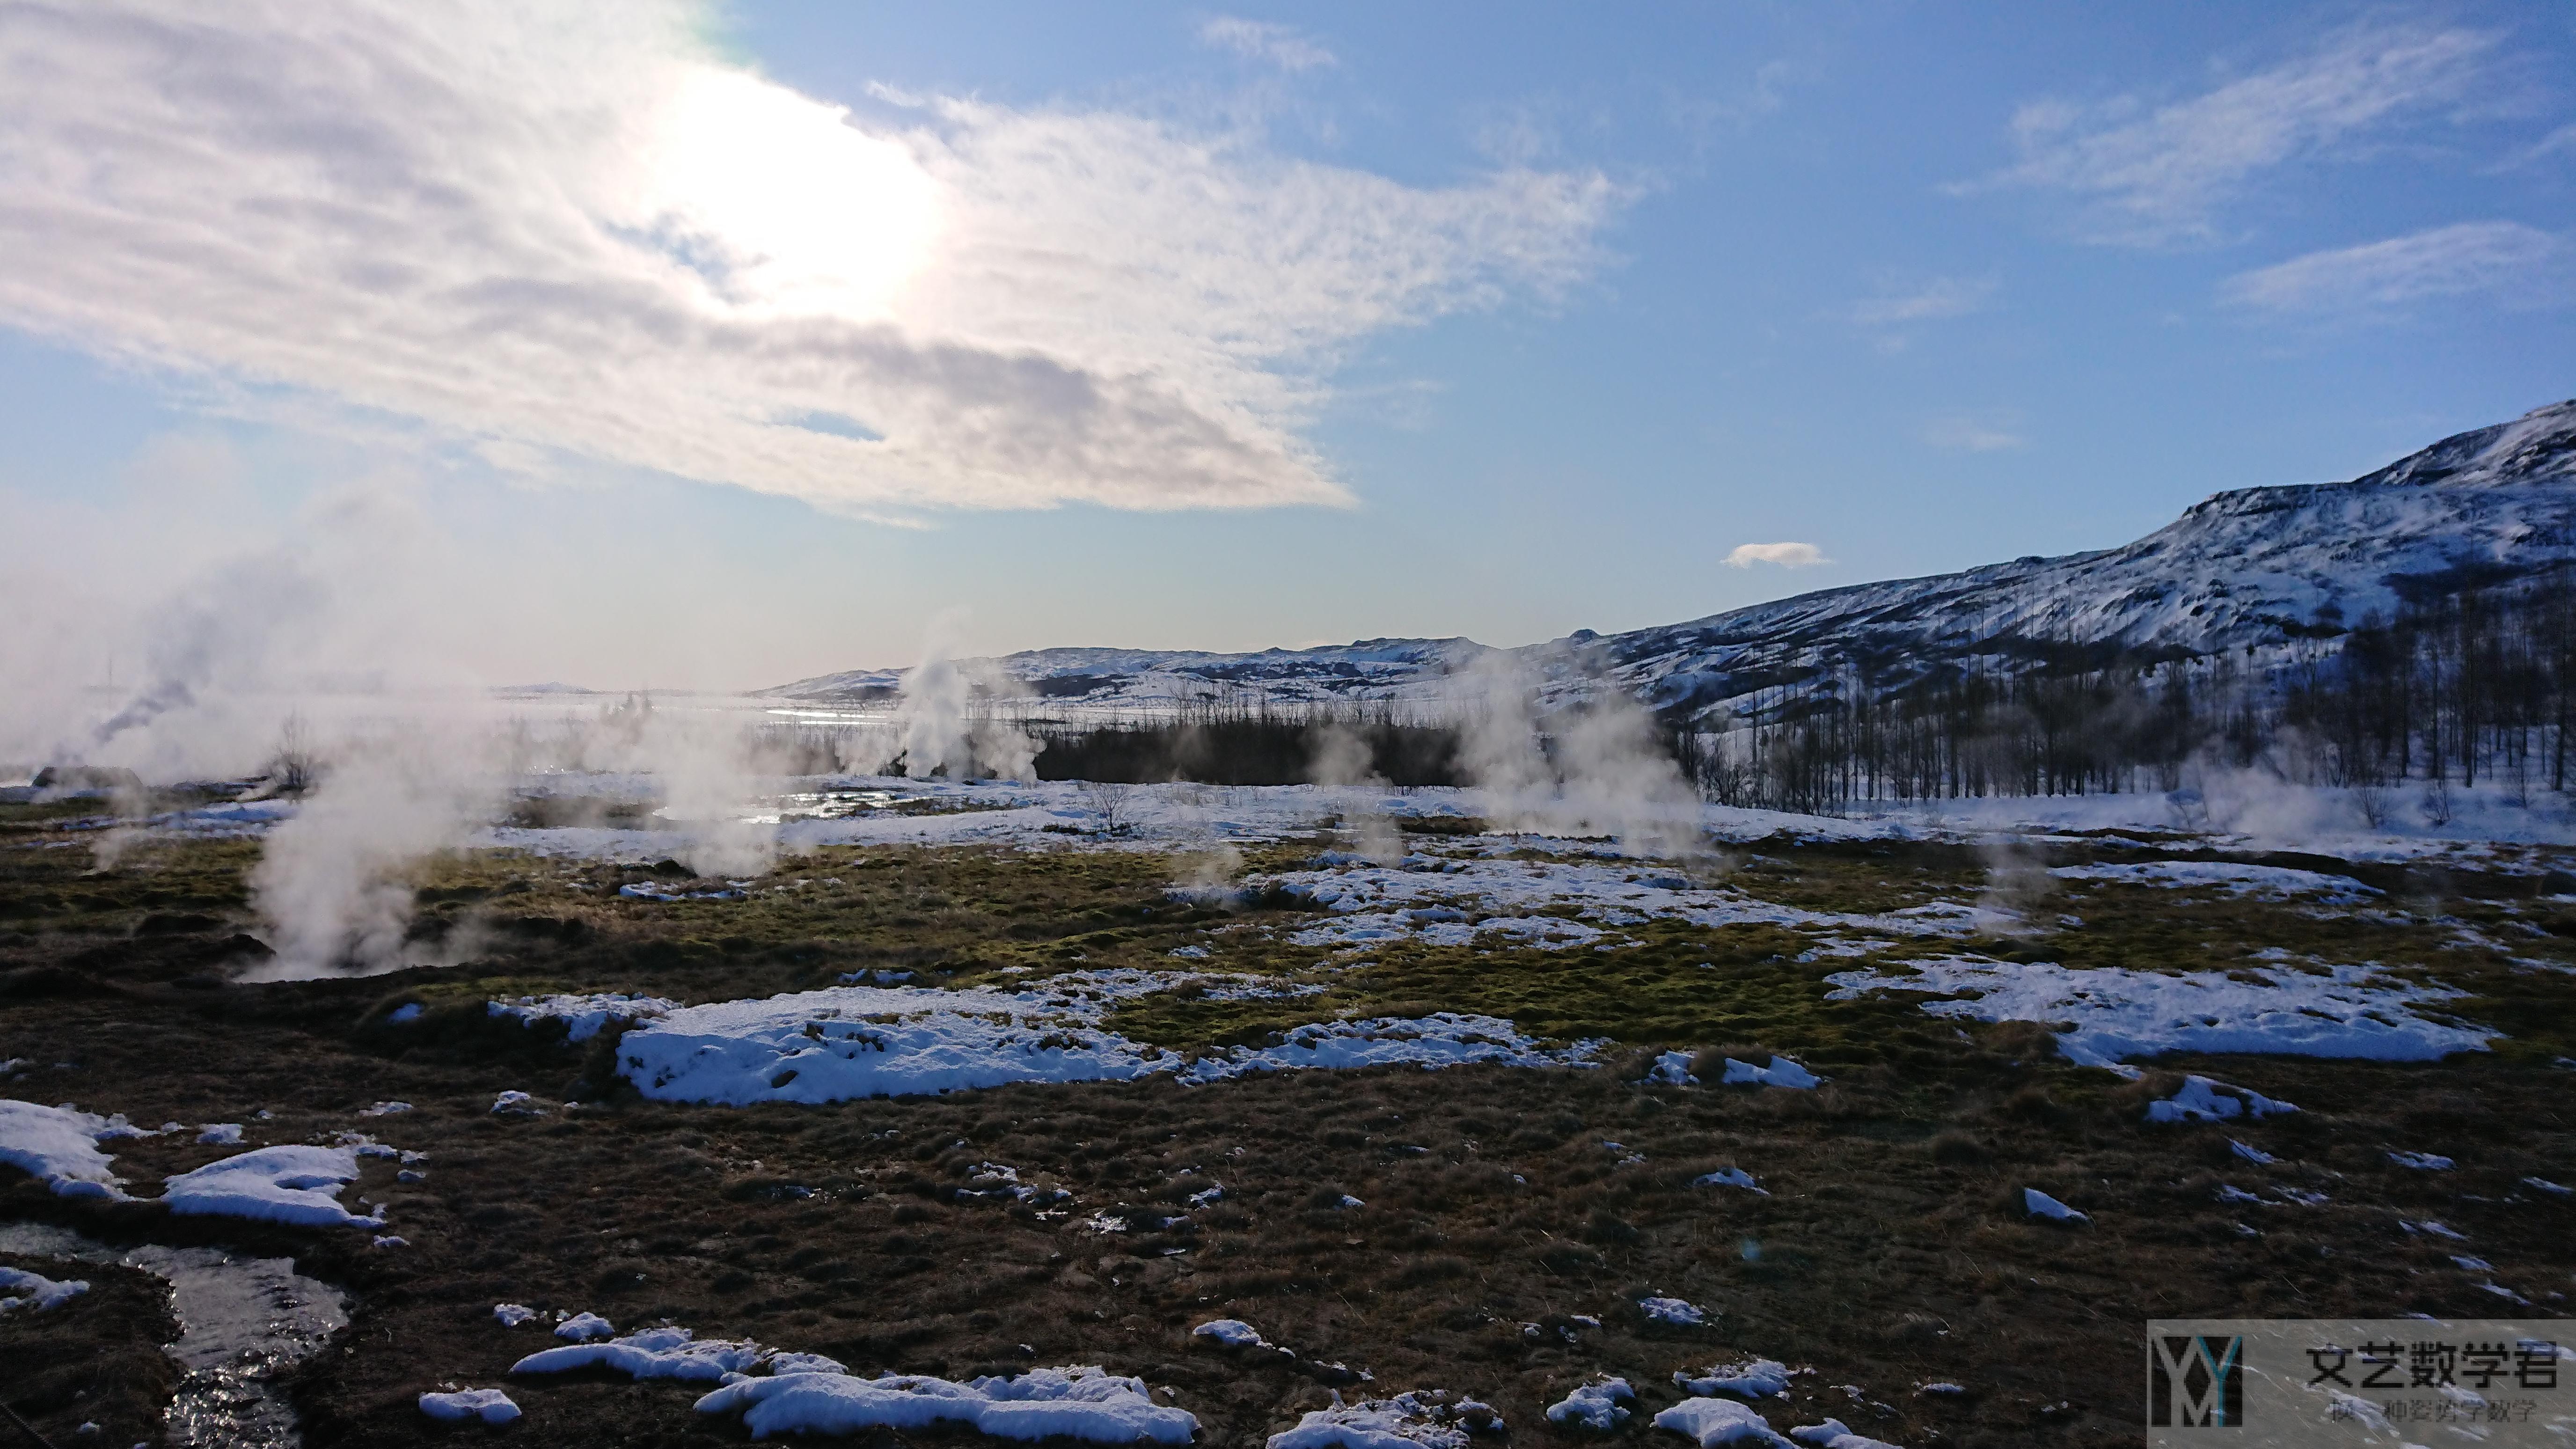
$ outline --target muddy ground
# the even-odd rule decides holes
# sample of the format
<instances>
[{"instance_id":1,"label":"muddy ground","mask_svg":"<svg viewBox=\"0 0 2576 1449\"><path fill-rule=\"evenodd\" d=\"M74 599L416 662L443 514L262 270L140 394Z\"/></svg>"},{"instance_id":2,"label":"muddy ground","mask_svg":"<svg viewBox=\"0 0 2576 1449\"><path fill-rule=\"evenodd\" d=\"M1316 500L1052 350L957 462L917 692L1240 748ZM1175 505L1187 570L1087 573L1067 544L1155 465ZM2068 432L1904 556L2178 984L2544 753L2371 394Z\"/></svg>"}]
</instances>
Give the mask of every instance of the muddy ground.
<instances>
[{"instance_id":1,"label":"muddy ground","mask_svg":"<svg viewBox=\"0 0 2576 1449\"><path fill-rule=\"evenodd\" d=\"M2569 914L2525 874L2399 880L2421 930L2215 896L2093 891L2070 939L1986 948L2179 960L2283 945L2324 958L2417 960L2476 993L2458 1011L2513 1033L2493 1051L2410 1065L2245 1057L2168 1061L2141 1083L2067 1064L2028 1026L1956 1028L1895 997L1838 1004L1767 928L1656 929L1614 956L1393 950L1375 972L1293 1005L1149 999L1113 1025L1177 1048L1258 1037L1281 1011L1491 1009L1535 1031L1618 1037L1603 1069L1310 1072L1216 1083L1023 1085L924 1099L726 1109L644 1102L608 1072L607 1048L481 1014L486 997L547 989L646 990L689 1002L799 988L883 964L962 982L1009 964L1170 964L1175 945L1205 942L1226 969L1269 970L1287 959L1264 908L1233 914L1176 908L1161 891L1180 866L1152 853L867 850L781 862L776 879L832 879L838 892L778 905L620 903L615 869L494 856L447 862L426 882L423 932L452 936L459 964L367 979L227 985L259 957L242 882L248 842L161 843L101 874L57 821L25 819L0 852L0 1095L159 1122L242 1122L246 1147L361 1132L428 1157L414 1183L380 1160L346 1196L387 1203L397 1248L356 1229L290 1229L61 1199L0 1166L0 1217L57 1221L116 1244L205 1242L285 1257L353 1294L347 1335L290 1380L313 1446L495 1437L537 1445L739 1441L740 1424L693 1414L695 1388L599 1375L511 1379L509 1365L552 1338L493 1320L501 1300L833 1355L852 1367L961 1376L1085 1362L1140 1376L1200 1418L1203 1444L1253 1445L1330 1398L1435 1388L1493 1403L1516 1443L1570 1443L1543 1408L1594 1373L1627 1375L1646 1405L1616 1440L1681 1442L1643 1427L1681 1370L1758 1354L1807 1370L1763 1410L1777 1429L1833 1416L1898 1445L2131 1444L2140 1433L2140 1328L2153 1316L2563 1315L2576 1283L2576 1202L2524 1182L2576 1178ZM169 1325L140 1275L86 1267L98 1290L52 1312L0 1314L6 1398L58 1444L156 1442ZM1976 853L1926 845L1870 853L1770 841L1736 878L1779 899L1846 908L1975 890ZM1633 1085L1655 1048L1792 1051L1831 1079L1820 1091ZM2306 1109L2242 1126L2149 1126L2143 1102L2199 1070ZM506 1386L527 1415L508 1429L430 1425L415 1398L443 1385ZM136 1189L239 1149L197 1144L193 1131L111 1144ZM1188 1333L1210 1317L1244 1318L1298 1357L1213 1350ZM988 1163L1072 1196L1058 1208L975 1194ZM2021 1211L2026 1186L2085 1209L2090 1223L2047 1225ZM1699 1328L1650 1322L1636 1302L1678 1296L1711 1311ZM1753 1172L1769 1195L1691 1183L1730 1164ZM2451 1155L2448 1172L2395 1166L2392 1149ZM541 1114L494 1114L503 1089L530 1091ZM2462 923L2515 945L2485 953L2459 945ZM425 1007L418 1029L388 1030L390 1007ZM873 1442L983 1443L937 1432ZM2222 1202L2228 1184L2280 1205Z\"/></svg>"}]
</instances>

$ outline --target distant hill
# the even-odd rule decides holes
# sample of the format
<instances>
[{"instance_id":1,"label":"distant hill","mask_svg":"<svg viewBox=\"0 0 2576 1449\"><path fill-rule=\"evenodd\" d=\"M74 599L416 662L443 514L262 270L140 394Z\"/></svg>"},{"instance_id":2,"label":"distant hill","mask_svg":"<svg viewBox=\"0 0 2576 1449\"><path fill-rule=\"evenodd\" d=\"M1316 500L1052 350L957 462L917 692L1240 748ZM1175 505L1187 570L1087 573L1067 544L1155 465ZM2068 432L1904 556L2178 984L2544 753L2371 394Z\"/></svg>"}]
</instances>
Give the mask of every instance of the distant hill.
<instances>
[{"instance_id":1,"label":"distant hill","mask_svg":"<svg viewBox=\"0 0 2576 1449\"><path fill-rule=\"evenodd\" d=\"M2117 657L2174 658L2333 640L2369 615L2465 588L2532 576L2576 563L2576 400L2450 438L2350 482L2243 489L2213 495L2164 528L2122 548L1988 565L1958 573L1829 589L1675 624L1603 636L1586 632L1512 651L1560 694L1616 685L1661 708L1705 718L1750 694L1848 670L1885 689L1974 662L2004 671ZM1371 639L1340 646L1236 654L1055 647L969 663L1027 706L1156 708L1197 701L1316 703L1362 700L1437 701L1454 672L1491 650L1469 639ZM900 689L903 671L878 669L819 676L764 692L772 697L819 702L888 699Z\"/></svg>"}]
</instances>

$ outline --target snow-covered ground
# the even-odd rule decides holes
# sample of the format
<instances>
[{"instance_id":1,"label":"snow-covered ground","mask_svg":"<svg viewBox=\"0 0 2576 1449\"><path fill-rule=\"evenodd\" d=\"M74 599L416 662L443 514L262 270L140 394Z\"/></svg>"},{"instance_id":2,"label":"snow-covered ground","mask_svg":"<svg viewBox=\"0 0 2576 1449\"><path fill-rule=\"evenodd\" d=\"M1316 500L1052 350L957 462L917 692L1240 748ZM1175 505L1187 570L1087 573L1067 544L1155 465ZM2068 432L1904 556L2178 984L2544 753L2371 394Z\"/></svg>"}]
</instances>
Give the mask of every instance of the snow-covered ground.
<instances>
[{"instance_id":1,"label":"snow-covered ground","mask_svg":"<svg viewBox=\"0 0 2576 1449\"><path fill-rule=\"evenodd\" d=\"M1120 970L1065 973L1019 989L849 986L671 1010L638 1022L619 1042L620 1071L648 1098L736 1105L761 1101L828 1102L873 1096L929 1093L1023 1081L1125 1080L1165 1071L1200 1084L1250 1072L1402 1064L1431 1068L1468 1062L1538 1065L1584 1065L1601 1044L1547 1045L1496 1018L1442 1012L1427 1017L1320 1021L1292 1029L1274 1046L1232 1048L1190 1060L1104 1029L1101 1018L1120 1002L1190 980L1212 995L1287 995L1252 978Z\"/></svg>"},{"instance_id":2,"label":"snow-covered ground","mask_svg":"<svg viewBox=\"0 0 2576 1449\"><path fill-rule=\"evenodd\" d=\"M340 1192L360 1175L355 1148L288 1144L260 1148L166 1179L163 1199L174 1213L239 1217L310 1226L383 1227L382 1217L352 1214L336 1200Z\"/></svg>"},{"instance_id":3,"label":"snow-covered ground","mask_svg":"<svg viewBox=\"0 0 2576 1449\"><path fill-rule=\"evenodd\" d=\"M2054 963L2019 964L1972 958L1912 961L1895 968L1870 967L1829 976L1837 1000L1888 990L1925 992L1948 999L1925 1002L1928 1014L1982 1020L2072 1023L2058 1035L2061 1049L2075 1062L2102 1067L2166 1052L2248 1052L2390 1060L2433 1060L2454 1052L2484 1049L2496 1032L2430 1020L2412 1008L2452 1000L2465 994L2448 988L2399 980L2368 967L2311 965L2303 969L2270 965L2169 975L2116 968L2073 969Z\"/></svg>"},{"instance_id":4,"label":"snow-covered ground","mask_svg":"<svg viewBox=\"0 0 2576 1449\"><path fill-rule=\"evenodd\" d=\"M112 1156L99 1147L98 1142L131 1132L118 1130L121 1120L78 1111L70 1106L50 1107L18 1100L0 1100L0 1162L17 1167L44 1183L56 1196L114 1198L124 1197L122 1180L111 1171Z\"/></svg>"}]
</instances>

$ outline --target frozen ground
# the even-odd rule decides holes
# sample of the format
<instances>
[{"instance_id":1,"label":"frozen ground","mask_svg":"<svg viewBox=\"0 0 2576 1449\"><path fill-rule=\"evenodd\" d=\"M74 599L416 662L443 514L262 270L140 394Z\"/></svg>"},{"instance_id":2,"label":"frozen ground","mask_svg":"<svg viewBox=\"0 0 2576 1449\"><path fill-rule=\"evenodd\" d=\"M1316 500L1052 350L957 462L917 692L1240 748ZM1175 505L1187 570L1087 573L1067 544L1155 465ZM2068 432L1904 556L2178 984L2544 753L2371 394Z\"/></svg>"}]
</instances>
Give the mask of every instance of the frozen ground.
<instances>
[{"instance_id":1,"label":"frozen ground","mask_svg":"<svg viewBox=\"0 0 2576 1449\"><path fill-rule=\"evenodd\" d=\"M1611 841L1496 828L1494 802L1467 792L1139 789L1108 808L1077 788L846 780L849 813L745 830L846 837L688 881L669 866L688 829L511 828L517 847L435 856L416 873L416 970L225 988L254 917L243 842L168 834L94 870L110 831L35 822L0 850L0 984L0 1186L23 1216L255 1247L350 1289L358 1318L296 1393L335 1443L400 1443L517 1408L509 1434L560 1443L946 1423L926 1436L1197 1425L1197 1443L1471 1444L1496 1416L1525 1439L1604 1419L1638 1442L1789 1433L1817 1445L2118 1441L2127 1380L2114 1338L2159 1301L2278 1313L2369 1304L2455 1317L2513 1295L2554 1313L2568 1291L2564 1097L2576 899L2544 881L2564 852L2411 839L2289 856L2236 837L2056 820L1965 836L1907 818L1829 822L1711 812L1712 848L1682 859L1626 855ZM83 1362L162 1362L150 1287L102 1267L57 1308L0 1312L0 1348L55 1351L50 1383L85 1384ZM581 777L565 799L650 799L651 781ZM220 1191L236 1215L173 1214Z\"/></svg>"},{"instance_id":2,"label":"frozen ground","mask_svg":"<svg viewBox=\"0 0 2576 1449\"><path fill-rule=\"evenodd\" d=\"M976 843L1154 849L1219 841L1259 841L1309 829L1327 817L1473 818L1545 832L1550 803L1471 788L1257 787L1181 783L1097 788L1074 782L962 781L847 775L752 780L734 810L658 811L652 828L486 826L466 842L584 858L653 860L712 828L755 831L790 851L819 845ZM2108 831L2185 838L2226 848L2311 850L2357 860L2492 856L2496 847L2576 846L2576 808L2543 792L2452 785L2437 805L2419 785L2385 791L2373 826L2356 791L2239 775L2198 779L2173 792L1862 803L1840 818L1683 803L1640 807L1660 820L1722 844L1766 839L1863 840L1978 839ZM293 816L296 806L273 799L162 812L135 823L107 813L65 822L72 829L126 828L175 835L250 835ZM649 774L556 772L519 778L510 794L517 799L656 808L665 787Z\"/></svg>"},{"instance_id":3,"label":"frozen ground","mask_svg":"<svg viewBox=\"0 0 2576 1449\"><path fill-rule=\"evenodd\" d=\"M649 1098L740 1105L763 1101L820 1103L1021 1083L1122 1080L1174 1072L1185 1082L1205 1084L1250 1072L1403 1064L1432 1068L1471 1062L1535 1065L1583 1064L1599 1045L1586 1042L1551 1049L1498 1018L1456 1014L1316 1022L1292 1029L1273 1047L1239 1046L1189 1059L1104 1029L1101 1017L1118 1003L1189 980L1204 991L1210 978L1134 971L1066 972L1024 989L851 986L654 1012L623 1035L618 1069ZM534 999L505 1006L512 1014L591 1016L591 1007L555 1012L550 1001ZM1217 977L1215 992L1268 993L1258 982Z\"/></svg>"},{"instance_id":4,"label":"frozen ground","mask_svg":"<svg viewBox=\"0 0 2576 1449\"><path fill-rule=\"evenodd\" d=\"M1962 945L2030 930L2001 862L1992 887L1875 911L1826 909L1784 901L1729 873L1749 840L1860 849L1876 843L1974 842L2011 852L2102 843L2197 857L2058 865L2046 873L2058 885L2222 892L2325 914L2394 910L2381 889L2332 871L2209 857L2290 844L2357 862L2448 861L2504 872L2539 872L2568 862L2531 844L2576 839L2560 807L2518 808L2500 790L2453 790L2445 826L2398 808L2369 833L2348 793L2220 780L2174 794L1948 802L1831 819L1701 806L1694 817L1708 850L1684 860L1627 856L1616 842L1507 829L1516 804L1477 790L1171 785L1119 787L849 776L783 782L718 824L790 852L836 846L982 846L1023 850L1181 853L1203 878L1175 885L1176 900L1207 905L1257 897L1303 905L1317 914L1264 930L1346 964L1409 945L1584 955L1632 949L1650 925L1782 927L1806 938L1801 958L1863 966L1832 978L1840 990L1927 989L1934 1015L2058 1022L2070 1050L2103 1065L2165 1051L2282 1051L2411 1059L2482 1046L2493 1033L2425 1016L2456 992L2355 964L2145 972L2077 966L2027 968L1954 951L1937 960L1884 961L1906 943ZM1025 1080L1121 1079L1188 1066L1196 1081L1224 1065L1182 1063L1100 1029L1098 1005L1177 981L1173 974L1049 999L864 995L693 1006L617 993L499 1000L490 1010L530 1021L560 1016L579 1041L614 1021L645 1021L625 1069L648 1090L714 1101L824 1100ZM705 819L654 828L485 826L471 843L555 860L650 863L686 849ZM659 786L650 776L551 774L521 782L523 798L650 804ZM758 872L696 886L627 883L621 894L639 901L719 904L807 887ZM253 830L292 812L265 802L157 816L143 831ZM1376 1061L1346 1028L1324 1055L1293 1040L1241 1059L1243 1069L1307 1060ZM1230 852L1314 840L1320 848L1293 868L1238 873ZM825 817L775 823L787 799L835 802ZM2512 952L2512 941L2454 922L2461 945ZM1521 1040L1500 1038L1521 1061L1557 1060ZM1321 832L1334 822L1369 849L1335 847Z\"/></svg>"},{"instance_id":5,"label":"frozen ground","mask_svg":"<svg viewBox=\"0 0 2576 1449\"><path fill-rule=\"evenodd\" d=\"M1956 959L1911 961L1906 975L1871 968L1828 976L1840 999L1875 991L1918 991L1941 997L1923 1008L1934 1015L1990 1021L2026 1021L2068 1025L2057 1037L2062 1052L2082 1065L2105 1066L2170 1052L2228 1053L2261 1052L2398 1061L2434 1060L2454 1052L2484 1050L2495 1031L2430 1020L2416 1009L2454 999L2464 993L2390 978L2369 968L2344 966L2263 966L2172 974L2110 968L2070 969L2059 964Z\"/></svg>"}]
</instances>

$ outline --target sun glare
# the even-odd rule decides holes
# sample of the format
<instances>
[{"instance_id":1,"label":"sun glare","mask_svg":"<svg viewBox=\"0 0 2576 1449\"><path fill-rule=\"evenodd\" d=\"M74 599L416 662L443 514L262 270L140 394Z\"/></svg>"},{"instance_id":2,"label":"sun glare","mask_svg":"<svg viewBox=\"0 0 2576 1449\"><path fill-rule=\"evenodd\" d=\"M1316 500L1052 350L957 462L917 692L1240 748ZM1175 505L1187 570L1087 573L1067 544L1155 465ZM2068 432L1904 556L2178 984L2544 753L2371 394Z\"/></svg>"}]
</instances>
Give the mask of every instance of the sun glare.
<instances>
[{"instance_id":1,"label":"sun glare","mask_svg":"<svg viewBox=\"0 0 2576 1449\"><path fill-rule=\"evenodd\" d=\"M925 259L938 219L937 186L901 143L864 132L850 123L847 113L741 71L693 66L682 77L658 120L647 177L647 213L694 251L710 252L721 268L719 290L737 304L773 311L878 317Z\"/></svg>"}]
</instances>

